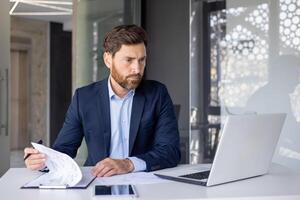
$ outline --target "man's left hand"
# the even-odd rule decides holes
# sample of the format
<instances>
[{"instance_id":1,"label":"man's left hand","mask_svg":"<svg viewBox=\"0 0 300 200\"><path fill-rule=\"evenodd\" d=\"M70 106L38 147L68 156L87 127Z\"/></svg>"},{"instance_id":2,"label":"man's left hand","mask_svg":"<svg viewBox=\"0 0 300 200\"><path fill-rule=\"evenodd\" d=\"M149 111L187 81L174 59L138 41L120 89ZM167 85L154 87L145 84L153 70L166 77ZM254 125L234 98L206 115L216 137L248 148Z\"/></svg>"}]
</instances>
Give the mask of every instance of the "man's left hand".
<instances>
[{"instance_id":1,"label":"man's left hand","mask_svg":"<svg viewBox=\"0 0 300 200\"><path fill-rule=\"evenodd\" d=\"M95 176L102 177L106 177L115 175L120 174L124 174L132 172L134 170L134 166L131 160L129 159L115 159L107 158L103 160L98 162L94 167L92 170L92 174Z\"/></svg>"}]
</instances>

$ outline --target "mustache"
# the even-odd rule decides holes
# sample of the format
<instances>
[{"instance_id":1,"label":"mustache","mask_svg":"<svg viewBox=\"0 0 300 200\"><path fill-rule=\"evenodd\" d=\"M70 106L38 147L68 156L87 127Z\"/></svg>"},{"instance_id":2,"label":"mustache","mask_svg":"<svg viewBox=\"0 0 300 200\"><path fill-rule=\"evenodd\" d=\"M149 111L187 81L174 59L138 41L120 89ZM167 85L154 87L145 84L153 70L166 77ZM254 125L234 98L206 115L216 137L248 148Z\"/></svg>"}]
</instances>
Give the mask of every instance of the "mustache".
<instances>
[{"instance_id":1,"label":"mustache","mask_svg":"<svg viewBox=\"0 0 300 200\"><path fill-rule=\"evenodd\" d=\"M140 79L143 77L139 74L131 74L133 75L129 75L125 78L135 78L138 79L136 78Z\"/></svg>"}]
</instances>

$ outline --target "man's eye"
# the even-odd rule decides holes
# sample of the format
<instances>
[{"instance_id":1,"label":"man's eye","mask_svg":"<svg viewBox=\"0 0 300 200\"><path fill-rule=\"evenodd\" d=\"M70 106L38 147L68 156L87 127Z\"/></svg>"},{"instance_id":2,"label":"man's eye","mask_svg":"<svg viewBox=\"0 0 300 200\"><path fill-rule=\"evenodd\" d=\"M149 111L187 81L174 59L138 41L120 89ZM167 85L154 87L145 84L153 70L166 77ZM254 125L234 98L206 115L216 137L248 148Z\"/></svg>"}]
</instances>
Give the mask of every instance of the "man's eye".
<instances>
[{"instance_id":1,"label":"man's eye","mask_svg":"<svg viewBox=\"0 0 300 200\"><path fill-rule=\"evenodd\" d=\"M131 62L133 60L131 59L126 59L127 62Z\"/></svg>"}]
</instances>

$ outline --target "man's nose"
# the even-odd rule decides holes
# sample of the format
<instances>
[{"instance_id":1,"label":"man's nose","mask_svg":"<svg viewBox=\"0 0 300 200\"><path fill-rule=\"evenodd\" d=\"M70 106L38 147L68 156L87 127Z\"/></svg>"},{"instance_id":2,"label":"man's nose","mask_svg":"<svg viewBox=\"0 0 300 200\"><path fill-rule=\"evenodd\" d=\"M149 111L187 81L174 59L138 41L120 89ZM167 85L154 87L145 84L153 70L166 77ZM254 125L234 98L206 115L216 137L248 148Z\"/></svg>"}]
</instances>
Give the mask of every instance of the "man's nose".
<instances>
[{"instance_id":1,"label":"man's nose","mask_svg":"<svg viewBox=\"0 0 300 200\"><path fill-rule=\"evenodd\" d=\"M132 72L135 74L137 74L141 72L143 66L142 65L142 64L137 61L135 61L133 62L131 68L132 66Z\"/></svg>"}]
</instances>

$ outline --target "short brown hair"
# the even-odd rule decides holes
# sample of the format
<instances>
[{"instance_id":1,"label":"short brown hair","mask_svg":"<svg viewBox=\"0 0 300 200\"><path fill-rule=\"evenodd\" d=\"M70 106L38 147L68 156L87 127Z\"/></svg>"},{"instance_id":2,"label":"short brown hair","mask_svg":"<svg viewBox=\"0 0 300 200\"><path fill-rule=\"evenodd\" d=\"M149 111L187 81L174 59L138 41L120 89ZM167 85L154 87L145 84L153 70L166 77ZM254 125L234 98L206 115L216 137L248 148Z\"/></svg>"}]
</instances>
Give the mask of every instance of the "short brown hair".
<instances>
[{"instance_id":1,"label":"short brown hair","mask_svg":"<svg viewBox=\"0 0 300 200\"><path fill-rule=\"evenodd\" d=\"M108 52L114 56L117 51L119 51L122 45L127 45L144 43L145 46L147 46L147 35L144 29L136 25L121 25L116 27L105 35L103 43L103 48L104 52Z\"/></svg>"}]
</instances>

